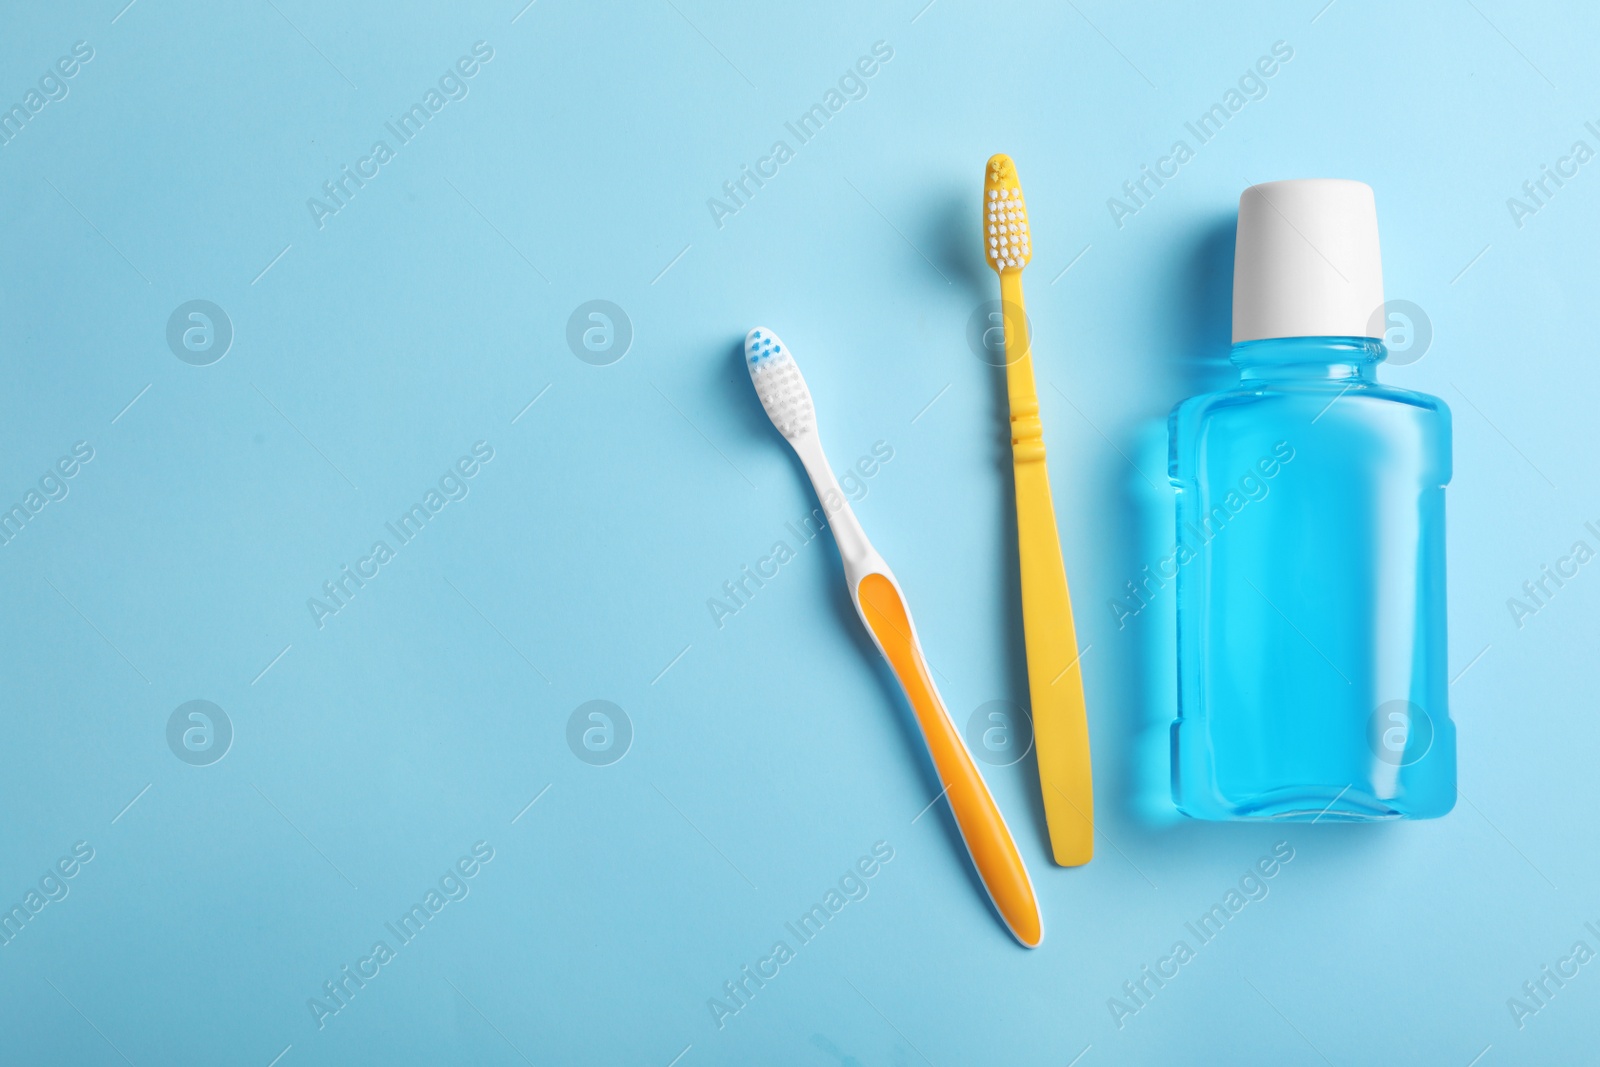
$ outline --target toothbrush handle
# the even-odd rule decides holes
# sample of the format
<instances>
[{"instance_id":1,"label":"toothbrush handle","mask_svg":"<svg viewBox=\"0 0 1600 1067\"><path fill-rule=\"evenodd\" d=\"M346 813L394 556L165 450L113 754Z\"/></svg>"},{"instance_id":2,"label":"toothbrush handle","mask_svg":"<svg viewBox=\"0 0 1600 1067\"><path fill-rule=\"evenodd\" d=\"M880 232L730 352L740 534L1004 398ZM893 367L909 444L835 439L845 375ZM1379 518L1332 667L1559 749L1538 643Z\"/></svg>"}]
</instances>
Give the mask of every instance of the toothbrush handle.
<instances>
[{"instance_id":1,"label":"toothbrush handle","mask_svg":"<svg viewBox=\"0 0 1600 1067\"><path fill-rule=\"evenodd\" d=\"M900 592L893 580L883 573L869 573L855 587L861 615L906 692L962 836L981 879L996 908L1014 936L1026 947L1037 947L1042 939L1042 920L1034 890L1013 837L936 690Z\"/></svg>"},{"instance_id":2,"label":"toothbrush handle","mask_svg":"<svg viewBox=\"0 0 1600 1067\"><path fill-rule=\"evenodd\" d=\"M1001 278L1012 438L1022 604L1030 692L1041 788L1054 858L1060 866L1088 864L1093 855L1093 790L1086 710L1074 624L1049 481L1023 299L1020 271L1005 271Z\"/></svg>"}]
</instances>

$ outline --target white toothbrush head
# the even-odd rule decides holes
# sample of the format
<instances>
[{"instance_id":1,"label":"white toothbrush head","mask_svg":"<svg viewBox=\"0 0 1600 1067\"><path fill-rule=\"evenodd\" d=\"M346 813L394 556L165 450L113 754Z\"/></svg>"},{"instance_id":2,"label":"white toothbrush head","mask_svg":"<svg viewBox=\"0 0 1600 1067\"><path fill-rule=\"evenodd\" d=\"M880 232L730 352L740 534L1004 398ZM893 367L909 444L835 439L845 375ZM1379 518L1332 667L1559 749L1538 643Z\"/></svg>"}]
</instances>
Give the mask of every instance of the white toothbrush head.
<instances>
[{"instance_id":1,"label":"white toothbrush head","mask_svg":"<svg viewBox=\"0 0 1600 1067\"><path fill-rule=\"evenodd\" d=\"M772 330L758 326L747 334L744 351L747 368L753 385L769 418L782 435L792 443L814 431L816 426L815 410L809 389L789 349Z\"/></svg>"}]
</instances>

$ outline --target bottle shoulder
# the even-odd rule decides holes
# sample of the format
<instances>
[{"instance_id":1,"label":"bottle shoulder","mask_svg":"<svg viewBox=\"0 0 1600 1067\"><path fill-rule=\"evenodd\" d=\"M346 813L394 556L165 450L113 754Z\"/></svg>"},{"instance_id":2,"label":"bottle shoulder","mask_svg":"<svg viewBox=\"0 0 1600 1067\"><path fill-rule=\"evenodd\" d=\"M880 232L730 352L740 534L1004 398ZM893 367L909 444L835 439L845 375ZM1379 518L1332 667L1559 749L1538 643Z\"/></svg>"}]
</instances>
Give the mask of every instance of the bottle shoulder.
<instances>
[{"instance_id":1,"label":"bottle shoulder","mask_svg":"<svg viewBox=\"0 0 1600 1067\"><path fill-rule=\"evenodd\" d=\"M1417 472L1427 484L1447 484L1451 476L1452 426L1449 406L1439 397L1374 381L1329 380L1245 381L1233 387L1190 397L1175 406L1169 419L1169 473L1176 484L1190 481L1213 462L1229 467L1273 448L1290 448L1311 455L1325 456L1339 468L1365 459L1398 472L1403 469Z\"/></svg>"},{"instance_id":2,"label":"bottle shoulder","mask_svg":"<svg viewBox=\"0 0 1600 1067\"><path fill-rule=\"evenodd\" d=\"M1169 415L1169 427L1175 432L1195 429L1219 419L1272 417L1275 412L1295 413L1309 407L1321 422L1330 418L1339 423L1345 415L1358 416L1355 421L1367 423L1386 414L1397 419L1435 422L1447 433L1451 422L1451 410L1444 400L1431 394L1371 381L1318 379L1281 381L1244 381L1225 389L1193 395L1176 404Z\"/></svg>"}]
</instances>

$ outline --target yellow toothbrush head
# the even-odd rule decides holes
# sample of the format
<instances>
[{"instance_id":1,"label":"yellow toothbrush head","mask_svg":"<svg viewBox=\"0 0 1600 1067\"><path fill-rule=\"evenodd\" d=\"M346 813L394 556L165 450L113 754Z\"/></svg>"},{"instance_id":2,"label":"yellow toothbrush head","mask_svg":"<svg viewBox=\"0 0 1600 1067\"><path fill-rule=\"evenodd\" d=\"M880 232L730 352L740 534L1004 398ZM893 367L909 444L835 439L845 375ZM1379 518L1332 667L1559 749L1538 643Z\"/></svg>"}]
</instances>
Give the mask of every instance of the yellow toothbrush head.
<instances>
[{"instance_id":1,"label":"yellow toothbrush head","mask_svg":"<svg viewBox=\"0 0 1600 1067\"><path fill-rule=\"evenodd\" d=\"M1015 166L1010 157L1004 154L995 154L988 162L985 174L983 225L986 248L986 263L999 274L1009 271L1020 271L1031 259L1031 244L1027 215Z\"/></svg>"}]
</instances>

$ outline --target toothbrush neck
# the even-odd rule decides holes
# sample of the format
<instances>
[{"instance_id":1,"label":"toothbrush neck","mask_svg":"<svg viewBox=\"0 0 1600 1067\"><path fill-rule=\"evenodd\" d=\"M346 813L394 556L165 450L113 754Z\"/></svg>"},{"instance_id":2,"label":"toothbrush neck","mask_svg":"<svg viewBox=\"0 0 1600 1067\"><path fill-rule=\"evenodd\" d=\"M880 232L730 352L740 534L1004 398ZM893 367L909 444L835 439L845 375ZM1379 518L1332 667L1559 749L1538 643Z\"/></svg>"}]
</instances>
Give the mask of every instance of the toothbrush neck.
<instances>
[{"instance_id":1,"label":"toothbrush neck","mask_svg":"<svg viewBox=\"0 0 1600 1067\"><path fill-rule=\"evenodd\" d=\"M1234 343L1230 355L1231 361L1239 368L1241 381L1325 380L1342 382L1376 382L1376 367L1388 354L1380 339L1360 337L1313 336L1309 337L1271 338Z\"/></svg>"},{"instance_id":2,"label":"toothbrush neck","mask_svg":"<svg viewBox=\"0 0 1600 1067\"><path fill-rule=\"evenodd\" d=\"M1031 340L1025 308L1020 270L1009 270L1000 273L1001 304L1005 336L1005 353L1011 436L1014 464L1043 461L1045 457L1036 383L1031 357Z\"/></svg>"},{"instance_id":3,"label":"toothbrush neck","mask_svg":"<svg viewBox=\"0 0 1600 1067\"><path fill-rule=\"evenodd\" d=\"M812 482L823 511L824 518L833 535L846 569L853 583L859 579L859 572L881 566L881 562L854 513L827 460L818 436L814 430L794 443L795 449Z\"/></svg>"}]
</instances>

